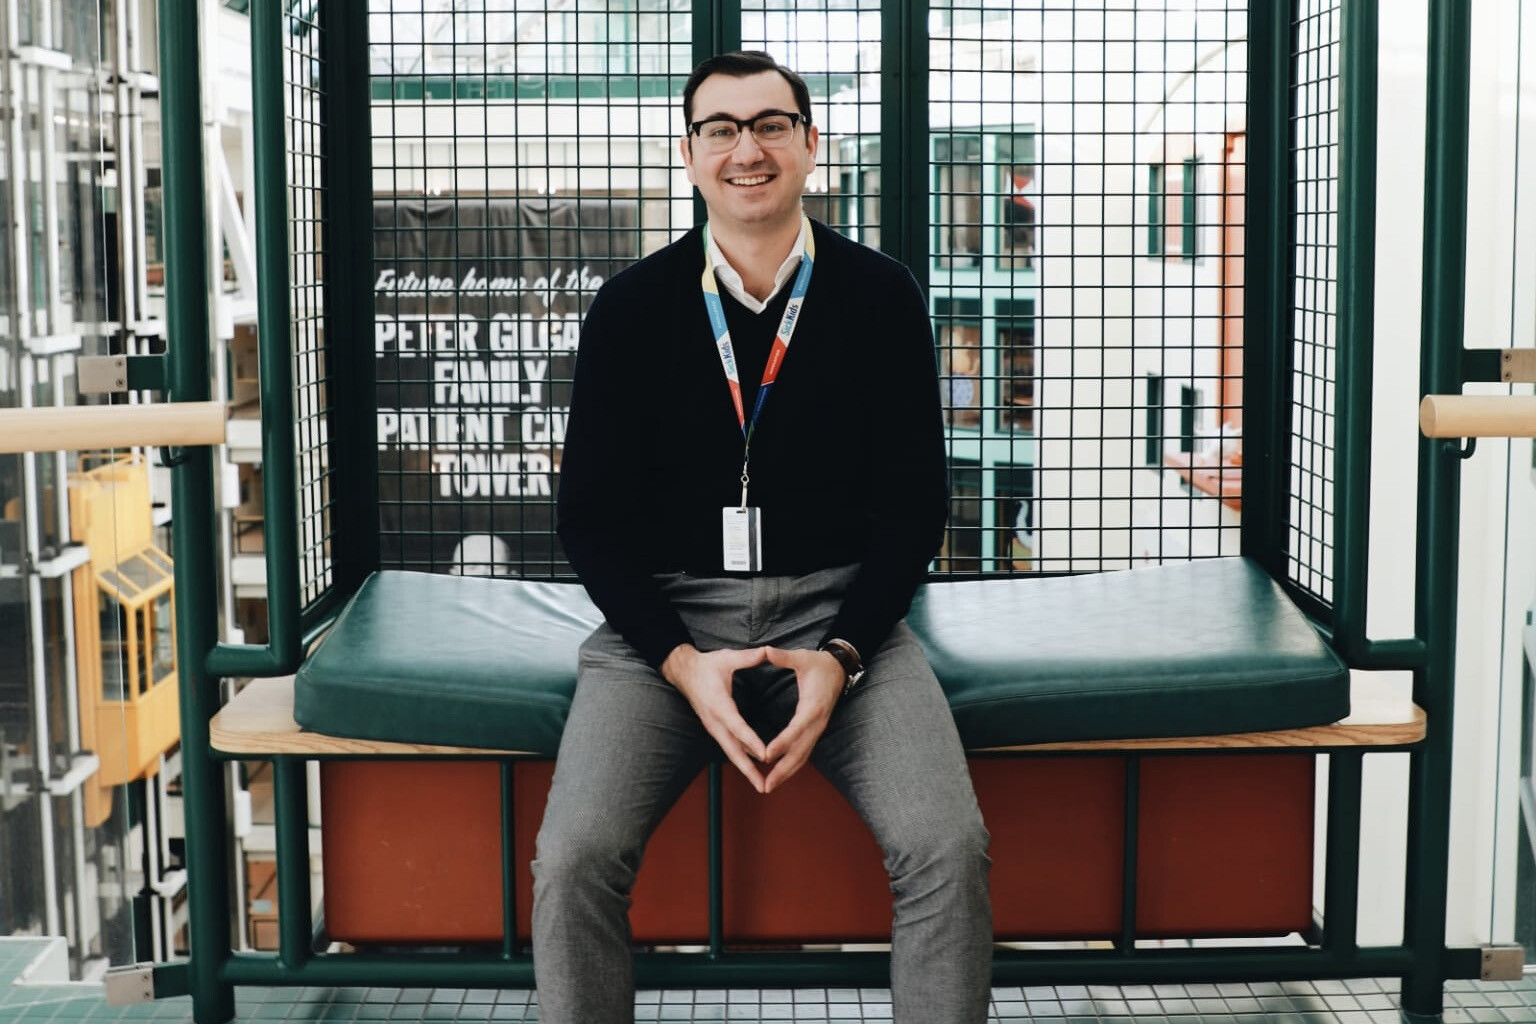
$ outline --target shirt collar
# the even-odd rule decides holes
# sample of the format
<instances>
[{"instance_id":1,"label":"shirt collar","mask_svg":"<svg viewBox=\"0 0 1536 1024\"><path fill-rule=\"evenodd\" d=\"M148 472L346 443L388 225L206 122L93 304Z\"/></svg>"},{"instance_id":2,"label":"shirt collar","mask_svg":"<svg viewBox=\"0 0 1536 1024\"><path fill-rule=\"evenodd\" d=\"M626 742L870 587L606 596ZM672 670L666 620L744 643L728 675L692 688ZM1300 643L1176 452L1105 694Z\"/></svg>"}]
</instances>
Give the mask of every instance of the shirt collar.
<instances>
[{"instance_id":1,"label":"shirt collar","mask_svg":"<svg viewBox=\"0 0 1536 1024\"><path fill-rule=\"evenodd\" d=\"M809 221L803 217L800 233L795 244L778 269L775 275L773 288L766 301L761 301L747 292L740 274L730 264L716 243L712 233L708 234L708 257L719 282L736 300L753 313L761 313L796 272L806 249Z\"/></svg>"}]
</instances>

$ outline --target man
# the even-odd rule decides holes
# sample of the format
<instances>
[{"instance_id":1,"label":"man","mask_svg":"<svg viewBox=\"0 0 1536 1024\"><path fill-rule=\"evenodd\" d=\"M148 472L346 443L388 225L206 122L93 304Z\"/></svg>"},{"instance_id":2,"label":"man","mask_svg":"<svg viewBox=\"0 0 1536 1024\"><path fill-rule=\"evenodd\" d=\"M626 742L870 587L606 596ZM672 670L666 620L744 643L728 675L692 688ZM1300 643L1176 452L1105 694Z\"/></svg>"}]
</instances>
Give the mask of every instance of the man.
<instances>
[{"instance_id":1,"label":"man","mask_svg":"<svg viewBox=\"0 0 1536 1024\"><path fill-rule=\"evenodd\" d=\"M647 839L706 760L722 753L759 793L771 793L809 761L847 795L883 849L894 895L892 975L894 1018L906 1024L982 1021L986 1014L992 945L985 833L947 702L902 617L942 538L947 494L937 376L926 307L912 276L899 264L805 219L800 200L819 142L804 81L764 53L733 53L701 63L685 85L682 161L708 207L708 224L615 276L596 295L583 326L558 499L559 531L568 557L606 619L581 650L578 683L536 852L532 935L542 1020L554 1024L606 1024L634 1019L627 899Z\"/></svg>"}]
</instances>

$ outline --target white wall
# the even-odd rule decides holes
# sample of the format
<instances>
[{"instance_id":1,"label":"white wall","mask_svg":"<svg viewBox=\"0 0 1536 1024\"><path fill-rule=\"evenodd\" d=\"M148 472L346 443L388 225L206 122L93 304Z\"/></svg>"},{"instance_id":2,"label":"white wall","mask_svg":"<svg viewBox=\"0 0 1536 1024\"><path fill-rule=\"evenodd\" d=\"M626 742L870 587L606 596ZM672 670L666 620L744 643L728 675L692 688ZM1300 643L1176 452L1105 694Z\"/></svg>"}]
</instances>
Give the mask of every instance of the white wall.
<instances>
[{"instance_id":1,"label":"white wall","mask_svg":"<svg viewBox=\"0 0 1536 1024\"><path fill-rule=\"evenodd\" d=\"M1036 521L1040 569L1124 568L1144 561L1237 551L1236 516L1213 497L1189 496L1168 474L1142 470L1144 379L1149 372L1164 377L1170 401L1167 428L1175 430L1179 384L1195 386L1205 406L1216 404L1221 331L1219 238L1221 165L1226 132L1244 130L1245 48L1246 23L1239 17L1123 11L1046 12L1040 19L1040 206L1037 457L1039 470ZM1199 260L1147 257L1147 166L1186 155L1201 159ZM1195 429L1216 444L1220 416L1207 409Z\"/></svg>"}]
</instances>

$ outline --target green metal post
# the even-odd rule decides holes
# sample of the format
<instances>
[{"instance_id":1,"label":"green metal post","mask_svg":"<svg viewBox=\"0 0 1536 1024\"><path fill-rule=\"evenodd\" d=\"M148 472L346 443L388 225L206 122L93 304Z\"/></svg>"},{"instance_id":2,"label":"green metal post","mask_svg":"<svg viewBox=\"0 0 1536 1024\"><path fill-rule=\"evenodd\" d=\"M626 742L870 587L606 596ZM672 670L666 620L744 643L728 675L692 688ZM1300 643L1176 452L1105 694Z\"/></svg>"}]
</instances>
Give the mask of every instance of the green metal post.
<instances>
[{"instance_id":1,"label":"green metal post","mask_svg":"<svg viewBox=\"0 0 1536 1024\"><path fill-rule=\"evenodd\" d=\"M695 65L707 58L721 53L739 50L742 45L740 0L706 0L693 6L693 56Z\"/></svg>"},{"instance_id":2,"label":"green metal post","mask_svg":"<svg viewBox=\"0 0 1536 1024\"><path fill-rule=\"evenodd\" d=\"M1426 741L1411 753L1404 944L1416 951L1414 970L1404 978L1403 1013L1435 1018L1442 1011L1449 833L1461 465L1455 442L1419 439L1415 633L1427 643L1428 663L1414 674L1414 699L1427 713ZM1421 379L1421 393L1459 393L1464 316L1465 247L1468 174L1467 159L1471 0L1430 0L1426 138L1426 191L1424 220Z\"/></svg>"},{"instance_id":3,"label":"green metal post","mask_svg":"<svg viewBox=\"0 0 1536 1024\"><path fill-rule=\"evenodd\" d=\"M1244 505L1241 528L1241 553L1259 563L1277 580L1286 579L1287 472L1291 351L1291 327L1286 315L1293 286L1291 255L1295 246L1291 191L1295 174L1291 149L1292 13L1291 1L1256 5L1250 13L1248 94L1247 239L1263 241L1245 247L1244 385Z\"/></svg>"},{"instance_id":4,"label":"green metal post","mask_svg":"<svg viewBox=\"0 0 1536 1024\"><path fill-rule=\"evenodd\" d=\"M502 955L507 958L513 957L517 950L516 870L515 822L514 818L515 804L515 764L511 761L502 761L499 765L501 809L501 857L503 896L503 932Z\"/></svg>"},{"instance_id":5,"label":"green metal post","mask_svg":"<svg viewBox=\"0 0 1536 1024\"><path fill-rule=\"evenodd\" d=\"M1338 335L1335 422L1335 571L1333 575L1334 645L1352 664L1366 643L1366 598L1369 567L1369 536L1375 275L1377 126L1377 56L1379 44L1377 0L1344 0L1342 7L1338 197L1339 220L1337 285Z\"/></svg>"},{"instance_id":6,"label":"green metal post","mask_svg":"<svg viewBox=\"0 0 1536 1024\"><path fill-rule=\"evenodd\" d=\"M723 902L723 843L722 768L720 762L711 762L707 767L708 852L707 891L709 956L719 958L724 951Z\"/></svg>"},{"instance_id":7,"label":"green metal post","mask_svg":"<svg viewBox=\"0 0 1536 1024\"><path fill-rule=\"evenodd\" d=\"M694 65L718 54L741 49L741 0L701 0L692 5L692 56ZM707 208L702 196L694 192L694 224L703 224L707 219ZM681 122L682 114L680 108L676 115Z\"/></svg>"},{"instance_id":8,"label":"green metal post","mask_svg":"<svg viewBox=\"0 0 1536 1024\"><path fill-rule=\"evenodd\" d=\"M1334 627L1331 641L1353 668L1414 671L1425 663L1428 654L1421 637L1370 641L1366 628L1369 557L1372 404L1373 394L1379 22L1379 0L1344 0L1341 48L1340 153L1338 187L1339 225L1339 258L1337 278L1338 344L1336 421Z\"/></svg>"},{"instance_id":9,"label":"green metal post","mask_svg":"<svg viewBox=\"0 0 1536 1024\"><path fill-rule=\"evenodd\" d=\"M927 5L897 0L883 0L881 11L881 164L880 237L882 250L908 267L926 294L929 280L928 200L930 185L928 82L929 69Z\"/></svg>"},{"instance_id":10,"label":"green metal post","mask_svg":"<svg viewBox=\"0 0 1536 1024\"><path fill-rule=\"evenodd\" d=\"M218 680L204 670L205 658L217 641L212 449L186 448L173 470L173 498L176 517L173 544L177 593L176 607L183 795L186 834L190 939L189 987L196 1024L221 1024L235 1015L234 991L221 975L231 945L228 830L221 765L209 757L209 721L218 704ZM168 395L171 401L201 401L210 399L209 297L199 60L199 3L195 0L158 0L164 194L175 198L164 209Z\"/></svg>"},{"instance_id":11,"label":"green metal post","mask_svg":"<svg viewBox=\"0 0 1536 1024\"><path fill-rule=\"evenodd\" d=\"M1135 952L1138 902L1140 781L1142 760L1139 754L1126 754L1125 758L1122 857L1122 894L1121 931L1119 939L1119 951L1128 955Z\"/></svg>"},{"instance_id":12,"label":"green metal post","mask_svg":"<svg viewBox=\"0 0 1536 1024\"><path fill-rule=\"evenodd\" d=\"M1229 949L1141 949L1132 957L1116 951L998 949L994 953L994 983L1010 985L1122 985L1275 980L1310 980L1401 976L1414 968L1415 953L1401 946L1362 948L1354 959L1343 959L1326 950L1272 946ZM315 956L293 968L268 955L236 954L227 965L226 978L241 985L481 987L531 987L534 982L531 958L521 957L510 963L494 952L467 952L446 954L394 954L366 952ZM642 952L635 956L636 980L641 987L676 988L871 987L889 984L889 954L882 952L800 951L728 952L717 958L695 953ZM1454 950L1447 958L1457 977L1476 977L1478 950Z\"/></svg>"},{"instance_id":13,"label":"green metal post","mask_svg":"<svg viewBox=\"0 0 1536 1024\"><path fill-rule=\"evenodd\" d=\"M334 588L343 597L354 593L368 574L378 568L380 557L379 482L376 363L373 334L373 229L372 134L367 5L349 0L325 0L321 8L323 99L322 121L323 237L333 242L324 247L325 338L329 383L327 396L329 465L332 478L333 523L346 526L332 531L331 542Z\"/></svg>"},{"instance_id":14,"label":"green metal post","mask_svg":"<svg viewBox=\"0 0 1536 1024\"><path fill-rule=\"evenodd\" d=\"M306 766L302 759L290 756L273 757L273 790L276 831L276 858L280 960L289 967L301 966L310 957L313 938Z\"/></svg>"},{"instance_id":15,"label":"green metal post","mask_svg":"<svg viewBox=\"0 0 1536 1024\"><path fill-rule=\"evenodd\" d=\"M292 673L301 661L297 495L291 331L284 83L285 5L268 0L251 4L252 83L258 296L259 393L262 416L264 534L269 642L265 645L219 645L206 657L209 674L224 676L272 676Z\"/></svg>"},{"instance_id":16,"label":"green metal post","mask_svg":"<svg viewBox=\"0 0 1536 1024\"><path fill-rule=\"evenodd\" d=\"M1329 787L1326 832L1324 915L1324 946L1344 959L1353 958L1358 951L1358 906L1361 828L1363 754L1357 751L1333 751L1328 756L1328 783Z\"/></svg>"}]
</instances>

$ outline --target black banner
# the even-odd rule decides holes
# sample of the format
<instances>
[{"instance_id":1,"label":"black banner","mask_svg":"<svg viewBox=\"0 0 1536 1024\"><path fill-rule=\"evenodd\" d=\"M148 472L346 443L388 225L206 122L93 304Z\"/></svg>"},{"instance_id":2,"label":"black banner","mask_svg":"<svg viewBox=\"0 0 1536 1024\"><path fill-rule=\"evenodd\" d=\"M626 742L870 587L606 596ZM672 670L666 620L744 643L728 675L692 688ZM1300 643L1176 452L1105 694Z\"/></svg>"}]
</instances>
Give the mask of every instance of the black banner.
<instances>
[{"instance_id":1,"label":"black banner","mask_svg":"<svg viewBox=\"0 0 1536 1024\"><path fill-rule=\"evenodd\" d=\"M460 197L374 200L375 304L374 338L377 359L382 555L384 567L537 577L569 572L553 533L553 504L581 318L602 281L639 257L638 204L633 199Z\"/></svg>"}]
</instances>

